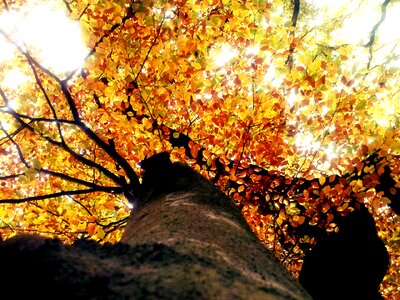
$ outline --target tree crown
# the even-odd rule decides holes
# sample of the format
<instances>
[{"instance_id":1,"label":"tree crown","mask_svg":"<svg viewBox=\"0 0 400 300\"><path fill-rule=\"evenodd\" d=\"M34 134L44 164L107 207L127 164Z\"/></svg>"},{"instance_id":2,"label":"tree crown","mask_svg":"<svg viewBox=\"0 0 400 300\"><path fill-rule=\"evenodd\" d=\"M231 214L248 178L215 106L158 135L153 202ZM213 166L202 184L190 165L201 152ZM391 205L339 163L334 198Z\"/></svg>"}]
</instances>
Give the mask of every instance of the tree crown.
<instances>
[{"instance_id":1,"label":"tree crown","mask_svg":"<svg viewBox=\"0 0 400 300\"><path fill-rule=\"evenodd\" d=\"M34 232L62 237L67 243L82 238L114 242L119 240L130 209L127 197L133 201L141 183L140 161L158 152L169 151L173 160L187 163L218 185L240 206L247 220L262 241L293 273L298 270L302 253L328 232L336 231L335 220L351 212L357 202L366 203L375 217L382 237L389 248L394 266L398 265L399 216L399 106L397 86L399 82L398 43L388 32L399 5L388 0L374 4L368 23L363 22L357 38L346 36L354 12L369 13L370 1L360 1L357 7L344 2L333 7L321 6L320 1L227 1L223 0L129 1L82 0L49 2L3 0L0 9L0 42L4 52L0 60L0 143L1 235L6 238L18 232ZM393 267L385 285L388 293L396 293L398 275ZM23 25L34 12L44 10L42 26ZM39 36L53 47L48 53L32 37ZM74 35L61 34L61 30L70 26ZM70 20L59 26L59 19ZM81 36L83 44L75 44Z\"/></svg>"}]
</instances>

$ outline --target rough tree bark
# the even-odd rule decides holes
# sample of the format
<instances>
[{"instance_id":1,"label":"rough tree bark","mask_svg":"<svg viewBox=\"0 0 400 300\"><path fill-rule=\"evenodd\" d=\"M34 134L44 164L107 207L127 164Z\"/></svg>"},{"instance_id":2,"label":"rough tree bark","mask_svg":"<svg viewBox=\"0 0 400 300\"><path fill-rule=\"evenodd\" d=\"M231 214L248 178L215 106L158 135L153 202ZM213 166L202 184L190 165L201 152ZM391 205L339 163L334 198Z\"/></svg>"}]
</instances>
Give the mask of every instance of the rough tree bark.
<instances>
[{"instance_id":1,"label":"rough tree bark","mask_svg":"<svg viewBox=\"0 0 400 300\"><path fill-rule=\"evenodd\" d=\"M168 154L163 153L146 160L141 165L145 171L141 191L121 242L115 245L100 246L93 242L81 241L69 247L62 245L59 241L31 236L22 236L2 242L0 246L0 284L3 292L9 292L17 299L24 297L47 299L138 299L312 299L301 286L267 250L256 237L233 202L209 181L185 165L170 162Z\"/></svg>"}]
</instances>

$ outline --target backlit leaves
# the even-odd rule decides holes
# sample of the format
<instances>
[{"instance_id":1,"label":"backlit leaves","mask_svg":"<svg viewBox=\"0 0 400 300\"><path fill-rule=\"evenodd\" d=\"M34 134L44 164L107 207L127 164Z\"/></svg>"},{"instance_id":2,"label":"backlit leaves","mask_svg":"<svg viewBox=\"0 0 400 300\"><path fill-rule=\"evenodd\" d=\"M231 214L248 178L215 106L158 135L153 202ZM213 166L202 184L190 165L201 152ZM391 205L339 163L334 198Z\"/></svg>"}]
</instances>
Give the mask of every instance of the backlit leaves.
<instances>
[{"instance_id":1,"label":"backlit leaves","mask_svg":"<svg viewBox=\"0 0 400 300\"><path fill-rule=\"evenodd\" d=\"M398 262L398 217L388 208L399 196L399 95L397 89L399 77L395 51L379 64L375 58L369 61L370 48L339 41L334 30L346 21L346 7L338 7L332 15L317 15L322 10L305 1L295 28L292 23L292 7L283 1L96 1L59 1L68 16L80 24L87 53L86 59L79 69L61 76L42 66L33 53L18 50L13 44L14 53L11 60L0 60L0 188L1 192L0 225L3 238L25 231L62 236L68 243L80 237L113 242L118 241L129 210L126 195L133 195L138 185L138 161L160 151L171 151L173 159L186 162L220 186L241 208L247 220L262 241L295 273L299 268L302 251L315 244L317 238L336 229L335 220L348 214L358 201L367 203L376 217L381 234L390 249L393 261ZM26 5L28 1L2 1L8 4L0 7L0 13ZM391 270L390 284L384 283L390 293L395 293L396 270Z\"/></svg>"}]
</instances>

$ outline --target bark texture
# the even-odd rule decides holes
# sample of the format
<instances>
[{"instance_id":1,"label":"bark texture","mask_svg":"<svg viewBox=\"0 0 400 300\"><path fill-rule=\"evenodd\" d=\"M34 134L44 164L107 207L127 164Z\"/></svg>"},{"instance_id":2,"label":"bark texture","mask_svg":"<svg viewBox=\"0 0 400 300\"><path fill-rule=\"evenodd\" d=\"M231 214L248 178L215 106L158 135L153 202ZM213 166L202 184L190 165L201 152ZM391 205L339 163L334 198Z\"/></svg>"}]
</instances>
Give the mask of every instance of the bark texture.
<instances>
[{"instance_id":1,"label":"bark texture","mask_svg":"<svg viewBox=\"0 0 400 300\"><path fill-rule=\"evenodd\" d=\"M187 166L177 163L171 163L164 153L143 162L141 167L146 170L143 179L143 189L137 205L132 215L122 241L134 247L139 245L159 243L172 249L181 255L192 258L188 260L183 260L176 264L160 270L151 267L141 269L148 276L152 286L166 286L183 298L197 297L203 299L311 299L295 280L259 241L246 222L240 211L229 198L210 182Z\"/></svg>"},{"instance_id":2,"label":"bark texture","mask_svg":"<svg viewBox=\"0 0 400 300\"><path fill-rule=\"evenodd\" d=\"M58 241L34 236L21 236L0 243L0 285L3 293L12 295L15 300L28 297L35 299L199 299L311 299L309 295L267 250L256 237L233 202L210 182L187 166L170 162L167 154L160 154L143 162L142 166L145 170L141 191L121 243L101 246L91 241L82 241L68 247Z\"/></svg>"}]
</instances>

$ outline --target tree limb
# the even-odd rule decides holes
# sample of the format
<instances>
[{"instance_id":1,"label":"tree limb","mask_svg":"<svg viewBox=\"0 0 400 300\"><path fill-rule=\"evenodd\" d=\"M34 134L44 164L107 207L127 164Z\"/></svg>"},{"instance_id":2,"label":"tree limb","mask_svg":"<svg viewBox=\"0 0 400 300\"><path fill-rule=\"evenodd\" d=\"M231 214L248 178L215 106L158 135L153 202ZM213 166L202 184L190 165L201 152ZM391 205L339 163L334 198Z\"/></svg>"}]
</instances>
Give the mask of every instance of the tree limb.
<instances>
[{"instance_id":1,"label":"tree limb","mask_svg":"<svg viewBox=\"0 0 400 300\"><path fill-rule=\"evenodd\" d=\"M291 69L293 65L293 53L296 47L294 40L295 34L295 28L297 25L298 16L300 11L300 0L293 0L293 11L291 20L293 29L290 30L290 35L292 39L291 44L289 50L289 54L286 63L288 65L289 69Z\"/></svg>"},{"instance_id":2,"label":"tree limb","mask_svg":"<svg viewBox=\"0 0 400 300\"><path fill-rule=\"evenodd\" d=\"M76 190L67 191L63 191L49 194L36 196L22 198L20 199L11 199L13 198L6 199L2 199L0 200L0 204L7 203L13 204L29 202L42 200L56 198L63 196L67 196L78 195L88 194L96 192L104 192L109 193L118 194L123 192L123 189L119 187L118 188L114 187L100 187L100 186L96 188Z\"/></svg>"},{"instance_id":3,"label":"tree limb","mask_svg":"<svg viewBox=\"0 0 400 300\"><path fill-rule=\"evenodd\" d=\"M367 47L369 51L369 60L367 65L367 69L370 69L373 53L373 49L372 49L375 42L376 36L376 34L380 26L384 21L386 17L387 7L391 0L385 0L381 5L381 17L379 21L374 25L370 33L370 38L368 42L363 47Z\"/></svg>"},{"instance_id":4,"label":"tree limb","mask_svg":"<svg viewBox=\"0 0 400 300\"><path fill-rule=\"evenodd\" d=\"M32 126L16 115L12 115L19 123L30 131L38 135L47 141L51 144L60 148L66 151L70 154L76 159L82 163L86 165L94 168L98 170L118 184L122 186L127 184L121 178L102 166L86 158L72 150L67 144L62 142L56 141L47 136L45 136L39 132L36 131ZM3 100L7 105L8 101L7 97L4 92L0 87L0 95L3 99ZM13 113L15 111L11 108L8 109Z\"/></svg>"}]
</instances>

